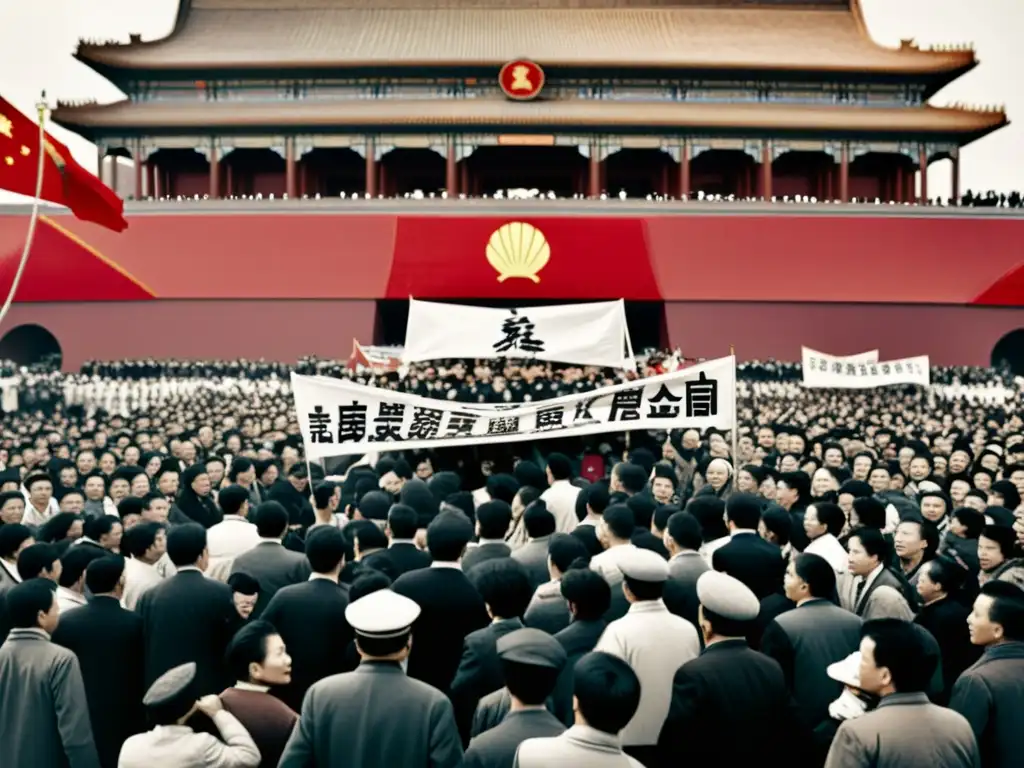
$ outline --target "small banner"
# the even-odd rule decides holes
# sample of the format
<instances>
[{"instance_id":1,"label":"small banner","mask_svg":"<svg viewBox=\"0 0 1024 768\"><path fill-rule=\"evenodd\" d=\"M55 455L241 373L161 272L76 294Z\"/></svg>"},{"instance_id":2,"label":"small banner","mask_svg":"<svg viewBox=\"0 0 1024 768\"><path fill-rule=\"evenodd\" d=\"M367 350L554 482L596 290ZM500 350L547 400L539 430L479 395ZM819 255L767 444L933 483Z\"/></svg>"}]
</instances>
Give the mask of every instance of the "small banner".
<instances>
[{"instance_id":1,"label":"small banner","mask_svg":"<svg viewBox=\"0 0 1024 768\"><path fill-rule=\"evenodd\" d=\"M407 329L402 359L405 363L456 358L473 359L502 358L520 358L617 368L625 366L630 345L623 300L616 301L506 309L438 303L410 299Z\"/></svg>"},{"instance_id":2,"label":"small banner","mask_svg":"<svg viewBox=\"0 0 1024 768\"><path fill-rule=\"evenodd\" d=\"M810 388L864 389L896 385L910 385L930 386L930 369L929 358L925 356L882 362L851 362L825 355L809 356L805 354L803 361L803 386Z\"/></svg>"},{"instance_id":3,"label":"small banner","mask_svg":"<svg viewBox=\"0 0 1024 768\"><path fill-rule=\"evenodd\" d=\"M830 363L834 362L851 363L877 363L879 360L879 353L878 349L858 354L846 356L838 356L830 355L813 350L807 347L802 347L802 359L806 367L808 359L825 359Z\"/></svg>"},{"instance_id":4,"label":"small banner","mask_svg":"<svg viewBox=\"0 0 1024 768\"><path fill-rule=\"evenodd\" d=\"M735 357L728 357L692 366L680 371L549 400L519 404L467 404L434 399L317 376L291 375L292 389L307 456L312 459L375 452L513 442L580 435L637 430L733 428L735 412Z\"/></svg>"}]
</instances>

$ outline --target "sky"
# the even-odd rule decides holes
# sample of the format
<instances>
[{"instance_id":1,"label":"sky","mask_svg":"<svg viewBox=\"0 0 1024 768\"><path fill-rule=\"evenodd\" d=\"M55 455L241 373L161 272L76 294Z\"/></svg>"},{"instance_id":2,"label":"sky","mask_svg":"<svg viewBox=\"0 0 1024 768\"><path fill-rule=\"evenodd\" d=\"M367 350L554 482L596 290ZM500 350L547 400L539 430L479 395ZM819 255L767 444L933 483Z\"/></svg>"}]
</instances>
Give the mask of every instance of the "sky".
<instances>
[{"instance_id":1,"label":"sky","mask_svg":"<svg viewBox=\"0 0 1024 768\"><path fill-rule=\"evenodd\" d=\"M961 190L1024 190L1024 0L861 0L870 32L878 43L896 46L901 39L915 39L920 45L973 43L981 65L936 95L932 104L1004 105L1013 124L967 147L961 154ZM127 41L129 33L140 33L145 41L164 37L172 28L178 0L0 0L0 94L20 110L31 115L43 89L51 106L58 100L95 100L104 104L124 97L117 89L71 56L78 39ZM95 172L98 157L94 145L54 125L50 132L69 147L80 164ZM949 196L951 174L949 161L932 164L929 174L929 195ZM0 203L18 200L18 196L0 192Z\"/></svg>"}]
</instances>

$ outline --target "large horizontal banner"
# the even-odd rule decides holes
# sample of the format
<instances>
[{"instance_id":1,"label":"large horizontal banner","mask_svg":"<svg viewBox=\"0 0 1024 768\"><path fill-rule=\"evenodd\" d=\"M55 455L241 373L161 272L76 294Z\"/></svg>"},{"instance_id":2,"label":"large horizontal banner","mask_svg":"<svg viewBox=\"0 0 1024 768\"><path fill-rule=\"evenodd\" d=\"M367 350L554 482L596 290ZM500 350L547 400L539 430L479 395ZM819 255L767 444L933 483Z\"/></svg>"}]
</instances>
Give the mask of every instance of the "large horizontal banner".
<instances>
[{"instance_id":1,"label":"large horizontal banner","mask_svg":"<svg viewBox=\"0 0 1024 768\"><path fill-rule=\"evenodd\" d=\"M292 374L291 379L296 410L308 457L315 459L372 452L514 442L559 437L636 430L733 428L735 409L735 357L729 357L707 362L672 373L544 401L504 405L474 405L434 399L322 377Z\"/></svg>"},{"instance_id":2,"label":"large horizontal banner","mask_svg":"<svg viewBox=\"0 0 1024 768\"><path fill-rule=\"evenodd\" d=\"M908 384L926 386L930 385L930 367L928 355L898 360L870 363L841 362L822 356L804 361L803 372L803 385L809 388L861 389Z\"/></svg>"},{"instance_id":3,"label":"large horizontal banner","mask_svg":"<svg viewBox=\"0 0 1024 768\"><path fill-rule=\"evenodd\" d=\"M826 360L830 365L834 362L847 363L877 363L879 360L879 351L877 349L855 355L841 356L829 355L806 347L802 347L802 359L804 368L812 367L819 367L822 359Z\"/></svg>"},{"instance_id":4,"label":"large horizontal banner","mask_svg":"<svg viewBox=\"0 0 1024 768\"><path fill-rule=\"evenodd\" d=\"M621 368L631 353L623 300L614 301L508 309L438 303L410 299L407 329L402 359L404 363L455 358L481 359L501 357L522 358L606 367Z\"/></svg>"}]
</instances>

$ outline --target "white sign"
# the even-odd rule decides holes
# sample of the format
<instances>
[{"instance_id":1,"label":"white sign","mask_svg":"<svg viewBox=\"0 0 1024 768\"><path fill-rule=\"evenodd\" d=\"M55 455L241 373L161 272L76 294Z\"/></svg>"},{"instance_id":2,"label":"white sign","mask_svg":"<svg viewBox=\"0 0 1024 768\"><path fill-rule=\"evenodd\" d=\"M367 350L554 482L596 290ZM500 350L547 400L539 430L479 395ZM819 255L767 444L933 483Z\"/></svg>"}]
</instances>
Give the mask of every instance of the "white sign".
<instances>
[{"instance_id":1,"label":"white sign","mask_svg":"<svg viewBox=\"0 0 1024 768\"><path fill-rule=\"evenodd\" d=\"M821 359L822 358L826 359L830 362L875 363L879 362L879 353L878 349L858 354L846 356L838 356L830 355L813 350L807 347L802 347L802 357L805 367L809 358Z\"/></svg>"},{"instance_id":2,"label":"white sign","mask_svg":"<svg viewBox=\"0 0 1024 768\"><path fill-rule=\"evenodd\" d=\"M735 357L726 357L671 373L548 400L519 404L467 404L429 398L317 376L291 375L292 389L307 456L313 459L374 452L514 442L559 437L635 430L700 429L733 429L735 412Z\"/></svg>"},{"instance_id":3,"label":"white sign","mask_svg":"<svg viewBox=\"0 0 1024 768\"><path fill-rule=\"evenodd\" d=\"M930 385L930 371L929 358L925 356L890 361L869 363L863 362L842 362L827 355L805 357L803 363L803 383L806 388L863 389L906 384L926 386Z\"/></svg>"},{"instance_id":4,"label":"white sign","mask_svg":"<svg viewBox=\"0 0 1024 768\"><path fill-rule=\"evenodd\" d=\"M402 358L404 363L455 358L481 359L492 358L520 358L619 368L632 356L623 300L616 301L506 309L448 304L410 299L406 337Z\"/></svg>"}]
</instances>

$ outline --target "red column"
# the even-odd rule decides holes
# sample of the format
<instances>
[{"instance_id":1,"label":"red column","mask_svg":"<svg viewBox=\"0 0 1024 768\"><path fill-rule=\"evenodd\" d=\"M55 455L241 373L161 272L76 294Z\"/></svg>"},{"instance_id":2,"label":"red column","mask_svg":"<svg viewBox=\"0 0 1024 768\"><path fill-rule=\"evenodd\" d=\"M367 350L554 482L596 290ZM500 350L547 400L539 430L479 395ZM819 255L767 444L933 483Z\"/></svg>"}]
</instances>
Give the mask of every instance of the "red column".
<instances>
[{"instance_id":1,"label":"red column","mask_svg":"<svg viewBox=\"0 0 1024 768\"><path fill-rule=\"evenodd\" d=\"M216 199L220 197L220 166L219 151L217 146L211 147L209 179L209 198Z\"/></svg>"},{"instance_id":2,"label":"red column","mask_svg":"<svg viewBox=\"0 0 1024 768\"><path fill-rule=\"evenodd\" d=\"M928 203L928 185L927 181L928 159L926 145L920 145L919 165L920 179L920 188L918 200L919 204L924 205Z\"/></svg>"},{"instance_id":3,"label":"red column","mask_svg":"<svg viewBox=\"0 0 1024 768\"><path fill-rule=\"evenodd\" d=\"M163 174L162 169L155 165L151 166L152 172L152 179L153 183L151 188L154 199L159 199L164 193Z\"/></svg>"},{"instance_id":4,"label":"red column","mask_svg":"<svg viewBox=\"0 0 1024 768\"><path fill-rule=\"evenodd\" d=\"M147 161L144 165L146 195L151 198L155 198L155 169L152 162Z\"/></svg>"},{"instance_id":5,"label":"red column","mask_svg":"<svg viewBox=\"0 0 1024 768\"><path fill-rule=\"evenodd\" d=\"M286 177L286 193L289 199L293 199L297 196L296 191L296 171L295 140L294 136L285 138L285 157L286 167L285 171Z\"/></svg>"},{"instance_id":6,"label":"red column","mask_svg":"<svg viewBox=\"0 0 1024 768\"><path fill-rule=\"evenodd\" d=\"M839 197L840 201L845 203L850 201L849 190L849 166L850 162L849 153L849 147L847 142L843 142L841 149L840 167L839 190Z\"/></svg>"},{"instance_id":7,"label":"red column","mask_svg":"<svg viewBox=\"0 0 1024 768\"><path fill-rule=\"evenodd\" d=\"M952 175L951 184L951 197L955 205L959 205L960 193L960 178L959 155L958 151L951 156L952 169L951 170Z\"/></svg>"},{"instance_id":8,"label":"red column","mask_svg":"<svg viewBox=\"0 0 1024 768\"><path fill-rule=\"evenodd\" d=\"M679 193L680 197L689 197L691 193L691 171L690 167L691 157L691 148L688 140L684 140L680 149L679 182Z\"/></svg>"},{"instance_id":9,"label":"red column","mask_svg":"<svg viewBox=\"0 0 1024 768\"><path fill-rule=\"evenodd\" d=\"M458 174L457 169L456 144L454 136L449 136L447 141L446 152L446 188L448 197L453 198L458 196Z\"/></svg>"},{"instance_id":10,"label":"red column","mask_svg":"<svg viewBox=\"0 0 1024 768\"><path fill-rule=\"evenodd\" d=\"M143 176L145 164L142 160L142 155L141 150L137 149L135 155L135 161L134 200L141 200L143 196Z\"/></svg>"},{"instance_id":11,"label":"red column","mask_svg":"<svg viewBox=\"0 0 1024 768\"><path fill-rule=\"evenodd\" d=\"M472 196L472 190L470 187L469 171L468 166L468 157L459 163L459 186L467 196Z\"/></svg>"},{"instance_id":12,"label":"red column","mask_svg":"<svg viewBox=\"0 0 1024 768\"><path fill-rule=\"evenodd\" d=\"M117 193L119 168L118 163L118 156L111 156L110 169L110 175L109 187Z\"/></svg>"},{"instance_id":13,"label":"red column","mask_svg":"<svg viewBox=\"0 0 1024 768\"><path fill-rule=\"evenodd\" d=\"M365 145L365 190L366 194L372 197L376 197L377 191L377 173L375 151L375 140L371 137L367 137Z\"/></svg>"},{"instance_id":14,"label":"red column","mask_svg":"<svg viewBox=\"0 0 1024 768\"><path fill-rule=\"evenodd\" d=\"M234 189L233 169L231 163L229 162L225 164L225 192L224 190L225 197L230 198L235 194Z\"/></svg>"},{"instance_id":15,"label":"red column","mask_svg":"<svg viewBox=\"0 0 1024 768\"><path fill-rule=\"evenodd\" d=\"M770 200L772 196L772 156L770 142L766 140L762 143L761 178L761 196L766 200Z\"/></svg>"},{"instance_id":16,"label":"red column","mask_svg":"<svg viewBox=\"0 0 1024 768\"><path fill-rule=\"evenodd\" d=\"M601 186L601 171L599 159L599 148L596 142L592 142L590 146L588 168L588 197L592 198L596 198L600 196Z\"/></svg>"}]
</instances>

